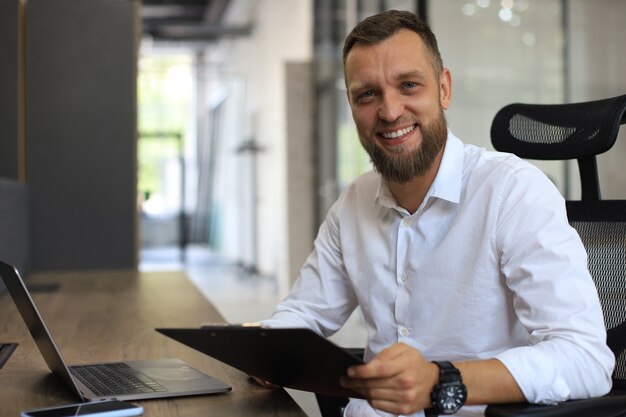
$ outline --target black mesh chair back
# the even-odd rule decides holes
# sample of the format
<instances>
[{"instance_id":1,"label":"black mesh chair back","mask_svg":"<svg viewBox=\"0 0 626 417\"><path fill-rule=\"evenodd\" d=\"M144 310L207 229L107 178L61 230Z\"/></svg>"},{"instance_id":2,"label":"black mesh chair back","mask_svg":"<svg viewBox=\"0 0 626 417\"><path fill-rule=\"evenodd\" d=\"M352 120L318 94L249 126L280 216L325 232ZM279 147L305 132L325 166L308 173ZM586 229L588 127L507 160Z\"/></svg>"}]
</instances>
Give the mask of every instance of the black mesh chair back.
<instances>
[{"instance_id":1,"label":"black mesh chair back","mask_svg":"<svg viewBox=\"0 0 626 417\"><path fill-rule=\"evenodd\" d=\"M597 287L603 310L607 334L607 343L616 357L616 366L613 373L614 388L626 391L626 254L626 201L620 200L607 200L595 202L567 202L567 208L569 220L572 225L578 232L588 252L588 266Z\"/></svg>"},{"instance_id":2,"label":"black mesh chair back","mask_svg":"<svg viewBox=\"0 0 626 417\"><path fill-rule=\"evenodd\" d=\"M582 200L600 199L597 170L596 155L606 152L614 145L621 124L626 123L626 95L618 97L590 102L556 105L512 104L505 107L496 114L491 127L491 138L493 146L500 151L512 153L522 158L542 160L562 160L577 159L579 164L582 192Z\"/></svg>"},{"instance_id":3,"label":"black mesh chair back","mask_svg":"<svg viewBox=\"0 0 626 417\"><path fill-rule=\"evenodd\" d=\"M613 98L582 103L555 105L512 104L505 107L496 114L491 129L491 139L496 150L513 153L522 158L544 160L577 160L581 179L581 200L567 201L566 205L569 222L578 232L588 252L588 266L599 293L608 334L607 343L617 358L613 376L614 385L610 401L605 398L570 402L551 410L551 415L578 416L593 411L592 415L623 415L626 409L626 397L622 398L614 395L626 393L626 200L602 200L598 178L596 156L607 151L615 144L621 124L626 124L626 95ZM489 406L486 416L547 415L545 409L527 408L522 411L519 407Z\"/></svg>"}]
</instances>

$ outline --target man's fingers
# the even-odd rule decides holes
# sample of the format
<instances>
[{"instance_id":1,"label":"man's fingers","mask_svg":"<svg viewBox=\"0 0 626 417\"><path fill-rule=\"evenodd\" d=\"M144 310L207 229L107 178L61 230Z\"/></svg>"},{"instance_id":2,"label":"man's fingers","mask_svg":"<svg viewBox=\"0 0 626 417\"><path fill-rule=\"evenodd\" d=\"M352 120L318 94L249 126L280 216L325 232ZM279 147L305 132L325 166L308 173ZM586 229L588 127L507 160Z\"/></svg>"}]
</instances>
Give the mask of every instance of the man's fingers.
<instances>
[{"instance_id":1,"label":"man's fingers","mask_svg":"<svg viewBox=\"0 0 626 417\"><path fill-rule=\"evenodd\" d=\"M413 390L404 390L392 387L370 386L359 386L349 388L370 401L371 402L399 403L401 404L410 403L415 400L416 394Z\"/></svg>"},{"instance_id":2,"label":"man's fingers","mask_svg":"<svg viewBox=\"0 0 626 417\"><path fill-rule=\"evenodd\" d=\"M403 343L397 343L386 348L381 351L376 357L386 360L392 360L413 350L412 348L407 345Z\"/></svg>"},{"instance_id":3,"label":"man's fingers","mask_svg":"<svg viewBox=\"0 0 626 417\"><path fill-rule=\"evenodd\" d=\"M389 401L385 400L376 399L374 400L368 401L373 408L383 410L394 415L406 415L411 414L415 411L411 404L407 402Z\"/></svg>"},{"instance_id":4,"label":"man's fingers","mask_svg":"<svg viewBox=\"0 0 626 417\"><path fill-rule=\"evenodd\" d=\"M405 344L399 343L381 351L370 363L349 367L348 376L341 378L341 384L364 397L375 408L396 414L410 414L416 410L430 405L429 394L433 385L431 379L432 369L435 365L425 360L419 351Z\"/></svg>"},{"instance_id":5,"label":"man's fingers","mask_svg":"<svg viewBox=\"0 0 626 417\"><path fill-rule=\"evenodd\" d=\"M340 384L346 388L355 389L387 389L395 391L409 389L413 386L414 381L409 375L396 375L392 377L366 378L353 378L345 376L340 378Z\"/></svg>"},{"instance_id":6,"label":"man's fingers","mask_svg":"<svg viewBox=\"0 0 626 417\"><path fill-rule=\"evenodd\" d=\"M369 363L364 365L358 365L348 368L348 377L356 379L384 379L391 378L401 370L389 362L385 362L375 359Z\"/></svg>"},{"instance_id":7,"label":"man's fingers","mask_svg":"<svg viewBox=\"0 0 626 417\"><path fill-rule=\"evenodd\" d=\"M268 381L253 376L249 376L249 379L256 384L261 386L265 388L273 388L276 386L275 385Z\"/></svg>"},{"instance_id":8,"label":"man's fingers","mask_svg":"<svg viewBox=\"0 0 626 417\"><path fill-rule=\"evenodd\" d=\"M373 360L366 364L353 366L348 369L348 376L354 378L389 378L402 372L406 368L401 361L405 355L409 354L413 350L404 344L396 344L380 352Z\"/></svg>"}]
</instances>

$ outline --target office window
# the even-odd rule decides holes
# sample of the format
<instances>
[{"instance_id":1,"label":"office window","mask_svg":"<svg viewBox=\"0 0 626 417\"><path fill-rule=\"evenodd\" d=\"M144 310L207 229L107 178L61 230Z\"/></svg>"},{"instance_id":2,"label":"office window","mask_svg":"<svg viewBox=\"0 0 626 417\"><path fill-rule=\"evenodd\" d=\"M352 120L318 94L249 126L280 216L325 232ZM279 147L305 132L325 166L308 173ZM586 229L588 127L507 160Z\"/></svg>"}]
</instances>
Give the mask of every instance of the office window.
<instances>
[{"instance_id":1,"label":"office window","mask_svg":"<svg viewBox=\"0 0 626 417\"><path fill-rule=\"evenodd\" d=\"M145 54L140 57L138 84L139 115L138 120L138 187L141 216L142 247L177 247L181 242L184 196L184 140L191 116L192 85L193 77L192 57L184 54L172 55Z\"/></svg>"},{"instance_id":2,"label":"office window","mask_svg":"<svg viewBox=\"0 0 626 417\"><path fill-rule=\"evenodd\" d=\"M372 168L369 159L360 146L345 94L340 52L345 34L339 37L340 19L344 17L346 32L357 21L385 9L405 9L425 14L438 39L445 66L451 68L453 83L453 103L447 113L450 129L465 142L492 149L489 135L491 122L496 112L510 102L555 103L566 101L565 40L563 0L447 0L427 1L424 5L417 1L381 1L356 0L342 4L330 1L315 2L320 10L332 3L335 8L333 34L325 38L320 33L316 35L317 56L323 50L325 62L321 81L318 75L318 113L320 154L324 160L320 165L320 219L344 187L357 176ZM546 173L565 195L567 187L567 166L561 162L531 161ZM332 139L325 123L333 123ZM331 79L329 74L334 64L335 78ZM328 173L331 169L328 161L334 161L332 176ZM331 64L330 55L334 51L336 60Z\"/></svg>"},{"instance_id":3,"label":"office window","mask_svg":"<svg viewBox=\"0 0 626 417\"><path fill-rule=\"evenodd\" d=\"M420 4L427 0L315 0L315 29L314 38L315 46L316 120L317 163L316 168L316 186L318 193L316 212L316 224L321 222L330 206L336 199L343 188L356 177L371 168L369 158L360 146L346 97L342 63L342 47L346 35L358 21L381 11L390 9L418 11Z\"/></svg>"},{"instance_id":4,"label":"office window","mask_svg":"<svg viewBox=\"0 0 626 417\"><path fill-rule=\"evenodd\" d=\"M446 112L451 130L464 141L488 148L492 148L489 135L492 118L501 107L513 102L542 103L560 103L565 101L565 51L562 0L445 0L429 2L429 14L431 27L437 36L445 66L451 69L453 84L453 96L451 108ZM565 163L559 162L531 161L546 173L564 194L566 187Z\"/></svg>"}]
</instances>

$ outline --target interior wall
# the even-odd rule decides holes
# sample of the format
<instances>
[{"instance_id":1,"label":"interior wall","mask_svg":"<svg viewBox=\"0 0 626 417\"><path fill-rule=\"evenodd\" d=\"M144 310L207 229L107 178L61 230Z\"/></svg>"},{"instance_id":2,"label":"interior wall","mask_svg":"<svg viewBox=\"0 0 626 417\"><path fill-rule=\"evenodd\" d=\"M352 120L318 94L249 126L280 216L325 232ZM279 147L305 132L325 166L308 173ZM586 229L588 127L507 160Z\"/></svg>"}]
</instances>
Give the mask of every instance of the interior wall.
<instances>
[{"instance_id":1,"label":"interior wall","mask_svg":"<svg viewBox=\"0 0 626 417\"><path fill-rule=\"evenodd\" d=\"M626 43L626 27L624 23L626 16L626 3L622 0L604 0L600 2L592 2L584 0L569 0L569 26L568 30L569 48L569 88L572 102L576 102L601 99L626 94L626 55L623 50ZM602 196L606 199L626 199L626 175L624 175L624 158L626 158L626 128L623 124L619 136L613 148L598 158L598 167ZM572 170L572 182L576 199L580 194L580 190L577 167Z\"/></svg>"},{"instance_id":2,"label":"interior wall","mask_svg":"<svg viewBox=\"0 0 626 417\"><path fill-rule=\"evenodd\" d=\"M18 179L18 54L18 29L19 13L18 8L19 0L0 0L0 50L2 54L0 61L0 176L13 179Z\"/></svg>"},{"instance_id":3,"label":"interior wall","mask_svg":"<svg viewBox=\"0 0 626 417\"><path fill-rule=\"evenodd\" d=\"M289 173L287 167L287 141L294 139L287 136L286 69L288 62L310 62L312 58L312 0L261 0L253 2L243 0L232 5L228 13L229 21L236 22L250 15L254 26L251 36L244 39L226 42L225 49L228 55L225 64L228 70L245 76L247 89L245 107L242 114L245 130L264 150L258 157L258 173L256 179L256 211L258 262L258 269L263 273L277 276L280 288L286 289L294 277L289 277L289 245L287 219Z\"/></svg>"},{"instance_id":4,"label":"interior wall","mask_svg":"<svg viewBox=\"0 0 626 417\"><path fill-rule=\"evenodd\" d=\"M61 269L101 269L132 268L136 266L136 219L137 215L136 172L136 90L137 0L29 0L26 9L26 87L27 175L31 193L32 267L38 270Z\"/></svg>"},{"instance_id":5,"label":"interior wall","mask_svg":"<svg viewBox=\"0 0 626 417\"><path fill-rule=\"evenodd\" d=\"M315 196L313 124L313 99L314 95L312 67L311 63L288 63L286 70L286 97L287 109L286 120L287 138L286 142L287 182L287 208L288 276L292 282L297 277L302 266L313 247L315 223Z\"/></svg>"}]
</instances>

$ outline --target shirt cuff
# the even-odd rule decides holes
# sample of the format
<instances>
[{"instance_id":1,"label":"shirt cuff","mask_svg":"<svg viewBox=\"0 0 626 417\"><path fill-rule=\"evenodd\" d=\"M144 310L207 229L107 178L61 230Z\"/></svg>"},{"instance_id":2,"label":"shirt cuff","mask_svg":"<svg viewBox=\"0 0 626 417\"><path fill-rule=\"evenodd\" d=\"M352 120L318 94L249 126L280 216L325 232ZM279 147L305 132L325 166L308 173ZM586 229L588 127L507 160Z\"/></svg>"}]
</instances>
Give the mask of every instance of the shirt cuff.
<instances>
[{"instance_id":1,"label":"shirt cuff","mask_svg":"<svg viewBox=\"0 0 626 417\"><path fill-rule=\"evenodd\" d=\"M560 376L553 359L539 351L534 347L518 347L499 353L495 358L502 362L509 371L520 388L524 396L529 403L552 405L569 399L571 395L570 388L564 379Z\"/></svg>"},{"instance_id":2,"label":"shirt cuff","mask_svg":"<svg viewBox=\"0 0 626 417\"><path fill-rule=\"evenodd\" d=\"M366 401L361 399L351 399L345 407L343 417L392 417L392 415L375 409Z\"/></svg>"}]
</instances>

